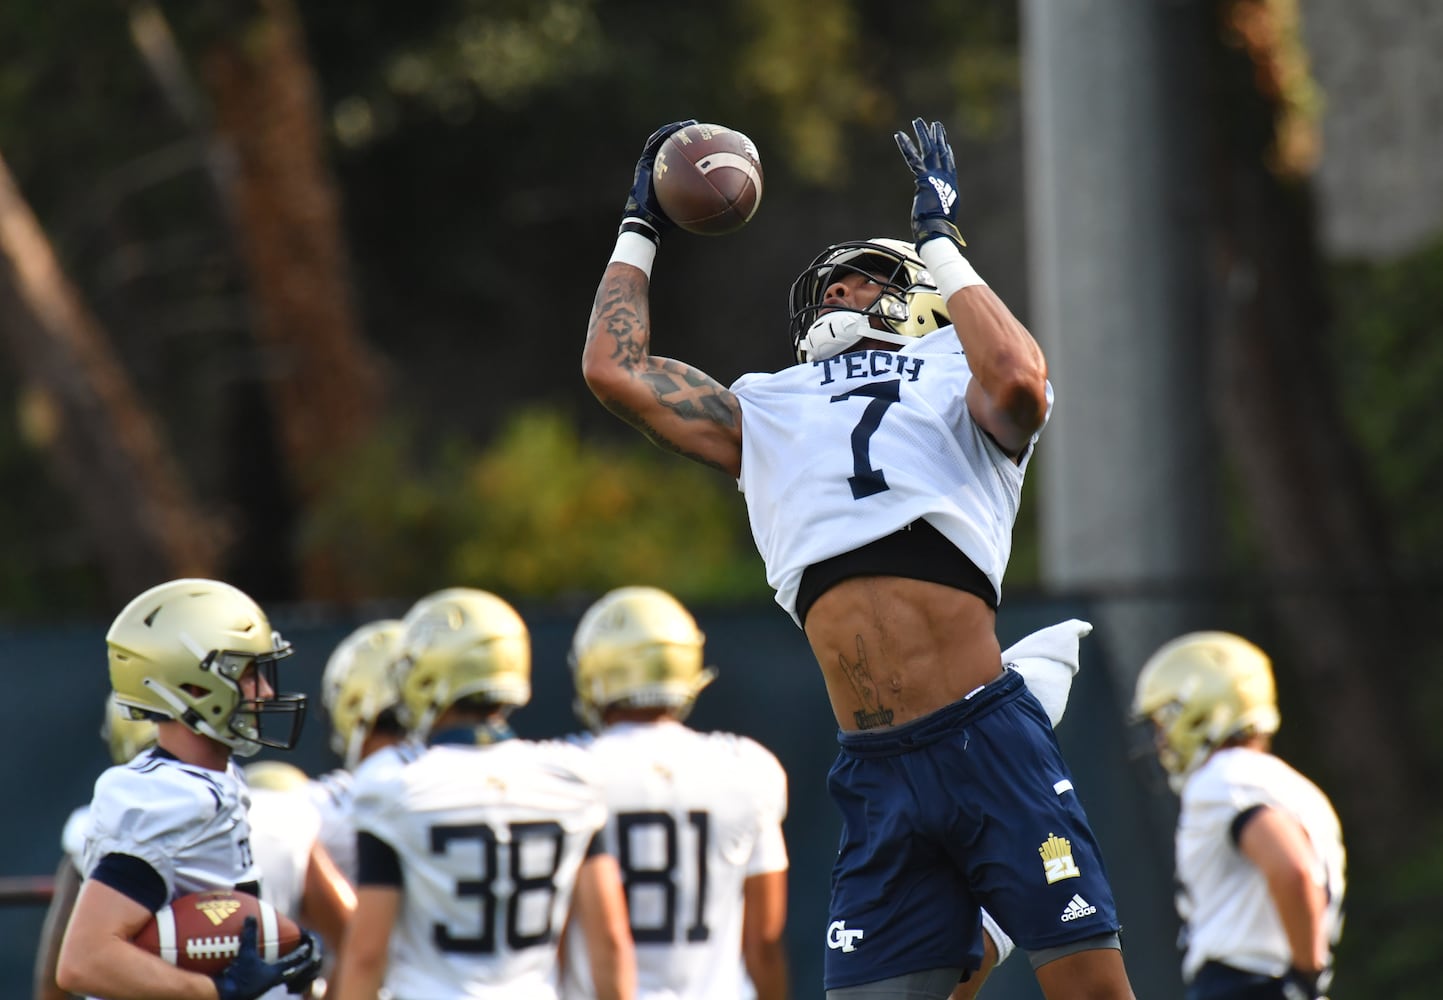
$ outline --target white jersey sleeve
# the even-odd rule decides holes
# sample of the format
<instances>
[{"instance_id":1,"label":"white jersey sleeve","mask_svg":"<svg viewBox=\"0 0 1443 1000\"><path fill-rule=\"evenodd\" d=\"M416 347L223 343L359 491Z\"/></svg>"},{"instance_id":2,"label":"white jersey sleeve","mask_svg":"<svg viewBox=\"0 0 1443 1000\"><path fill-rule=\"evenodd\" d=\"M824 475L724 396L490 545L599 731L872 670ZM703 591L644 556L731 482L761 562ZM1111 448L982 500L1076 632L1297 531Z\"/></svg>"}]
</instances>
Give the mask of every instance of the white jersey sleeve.
<instances>
[{"instance_id":1,"label":"white jersey sleeve","mask_svg":"<svg viewBox=\"0 0 1443 1000\"><path fill-rule=\"evenodd\" d=\"M168 899L190 892L233 887L259 881L260 873L252 855L247 811L249 803L243 778L233 762L222 772L179 762L162 751L152 750L102 773L96 783L82 869L87 874L108 854L131 855L145 862L164 880Z\"/></svg>"},{"instance_id":2,"label":"white jersey sleeve","mask_svg":"<svg viewBox=\"0 0 1443 1000\"><path fill-rule=\"evenodd\" d=\"M799 364L773 374L745 374L730 387L741 404L743 448L739 486L745 495L753 536L778 603L796 618L795 597L803 572L809 565L852 550L925 518L987 575L999 599L1024 477L1032 452L1030 446L1019 462L1006 455L973 420L964 399L972 375L953 327L947 326L897 351L860 351L817 362ZM1052 388L1046 389L1050 415Z\"/></svg>"},{"instance_id":3,"label":"white jersey sleeve","mask_svg":"<svg viewBox=\"0 0 1443 1000\"><path fill-rule=\"evenodd\" d=\"M1190 980L1207 960L1216 960L1241 970L1280 977L1290 965L1291 951L1262 873L1239 852L1232 837L1232 824L1240 814L1256 806L1275 807L1296 819L1310 838L1315 854L1312 877L1328 893L1329 938L1335 942L1341 929L1345 858L1340 825L1329 800L1312 782L1274 755L1243 748L1232 748L1216 752L1184 785L1176 839L1176 859L1179 887L1178 908L1185 925L1184 978Z\"/></svg>"},{"instance_id":4,"label":"white jersey sleeve","mask_svg":"<svg viewBox=\"0 0 1443 1000\"><path fill-rule=\"evenodd\" d=\"M356 774L355 813L357 829L386 843L396 852L403 875L403 902L391 939L386 985L394 996L554 1000L558 943L582 861L607 815L593 761L585 751L573 745L510 740L482 747L448 744L431 747L412 763Z\"/></svg>"},{"instance_id":5,"label":"white jersey sleeve","mask_svg":"<svg viewBox=\"0 0 1443 1000\"><path fill-rule=\"evenodd\" d=\"M775 756L751 739L724 733L701 733L676 723L615 725L589 743L604 776L609 813L605 836L607 847L622 869L637 954L639 998L652 999L736 1000L745 990L741 951L745 880L753 875L787 869L788 860L781 825L786 813L786 776ZM569 1000L593 998L585 938L578 925L568 930L563 994Z\"/></svg>"}]
</instances>

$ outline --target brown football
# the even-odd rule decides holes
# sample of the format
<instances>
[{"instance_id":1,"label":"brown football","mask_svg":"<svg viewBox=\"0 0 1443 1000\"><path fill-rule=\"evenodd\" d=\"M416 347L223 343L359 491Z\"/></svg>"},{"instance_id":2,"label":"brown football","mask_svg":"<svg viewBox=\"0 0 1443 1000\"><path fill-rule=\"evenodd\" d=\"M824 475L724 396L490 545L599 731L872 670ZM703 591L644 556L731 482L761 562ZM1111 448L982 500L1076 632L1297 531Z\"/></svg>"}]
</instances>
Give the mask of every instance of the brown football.
<instances>
[{"instance_id":1,"label":"brown football","mask_svg":"<svg viewBox=\"0 0 1443 1000\"><path fill-rule=\"evenodd\" d=\"M301 930L295 922L255 896L241 891L218 890L182 895L159 910L133 940L136 945L181 968L210 975L220 972L234 959L239 949L241 931L246 917L255 917L257 921L257 945L262 958L272 962L295 949L301 939Z\"/></svg>"},{"instance_id":2,"label":"brown football","mask_svg":"<svg viewBox=\"0 0 1443 1000\"><path fill-rule=\"evenodd\" d=\"M755 144L743 133L718 124L694 124L678 130L664 142L656 157L653 182L659 206L669 219L683 229L701 235L722 235L736 231L746 224L756 212L762 196L763 173Z\"/></svg>"}]
</instances>

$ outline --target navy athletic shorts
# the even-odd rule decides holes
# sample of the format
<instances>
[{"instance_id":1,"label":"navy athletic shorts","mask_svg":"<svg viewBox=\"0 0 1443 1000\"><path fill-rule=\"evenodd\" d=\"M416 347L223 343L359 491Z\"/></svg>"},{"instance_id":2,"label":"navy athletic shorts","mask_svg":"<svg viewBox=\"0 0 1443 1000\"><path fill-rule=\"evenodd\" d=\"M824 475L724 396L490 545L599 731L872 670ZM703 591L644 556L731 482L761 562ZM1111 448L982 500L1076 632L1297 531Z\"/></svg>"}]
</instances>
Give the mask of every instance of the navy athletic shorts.
<instances>
[{"instance_id":1,"label":"navy athletic shorts","mask_svg":"<svg viewBox=\"0 0 1443 1000\"><path fill-rule=\"evenodd\" d=\"M1022 950L1037 951L1118 932L1119 926L1101 855L1044 710L1014 670L960 701L921 718L884 730L839 733L840 752L829 774L829 790L842 815L841 845L833 871L824 982L827 989L859 985L912 972L941 968L976 969L982 957L979 906L985 906Z\"/></svg>"}]
</instances>

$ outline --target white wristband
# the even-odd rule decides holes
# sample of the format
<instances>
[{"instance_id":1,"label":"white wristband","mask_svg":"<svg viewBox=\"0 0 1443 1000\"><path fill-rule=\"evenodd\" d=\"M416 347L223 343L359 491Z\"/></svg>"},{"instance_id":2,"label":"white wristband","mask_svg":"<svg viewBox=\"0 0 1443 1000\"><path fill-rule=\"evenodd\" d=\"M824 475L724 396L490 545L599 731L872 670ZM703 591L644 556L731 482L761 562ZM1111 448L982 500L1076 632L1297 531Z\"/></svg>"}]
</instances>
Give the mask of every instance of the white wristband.
<instances>
[{"instance_id":1,"label":"white wristband","mask_svg":"<svg viewBox=\"0 0 1443 1000\"><path fill-rule=\"evenodd\" d=\"M627 264L639 269L650 278L658 244L639 233L631 232L622 232L618 238L609 263L619 262Z\"/></svg>"},{"instance_id":2,"label":"white wristband","mask_svg":"<svg viewBox=\"0 0 1443 1000\"><path fill-rule=\"evenodd\" d=\"M944 301L963 288L986 284L949 238L935 238L924 243L919 250L919 254L933 278Z\"/></svg>"}]
</instances>

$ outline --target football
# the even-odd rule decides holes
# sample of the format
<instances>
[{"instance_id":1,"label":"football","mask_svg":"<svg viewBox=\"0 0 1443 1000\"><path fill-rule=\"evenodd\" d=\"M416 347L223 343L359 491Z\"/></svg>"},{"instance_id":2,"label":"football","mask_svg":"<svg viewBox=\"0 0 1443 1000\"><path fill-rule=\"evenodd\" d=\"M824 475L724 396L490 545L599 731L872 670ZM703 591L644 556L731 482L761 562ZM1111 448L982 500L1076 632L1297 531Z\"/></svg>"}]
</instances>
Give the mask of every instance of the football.
<instances>
[{"instance_id":1,"label":"football","mask_svg":"<svg viewBox=\"0 0 1443 1000\"><path fill-rule=\"evenodd\" d=\"M656 155L653 182L659 206L669 219L684 230L701 235L724 235L738 230L753 217L761 200L763 183L762 168L755 144L743 133L718 124L694 124L680 129L667 138Z\"/></svg>"},{"instance_id":2,"label":"football","mask_svg":"<svg viewBox=\"0 0 1443 1000\"><path fill-rule=\"evenodd\" d=\"M182 895L158 911L133 940L136 945L183 969L213 975L223 970L238 953L245 917L255 917L257 921L257 944L262 958L272 962L295 949L300 942L301 930L298 925L267 902L245 892L220 890Z\"/></svg>"}]
</instances>

